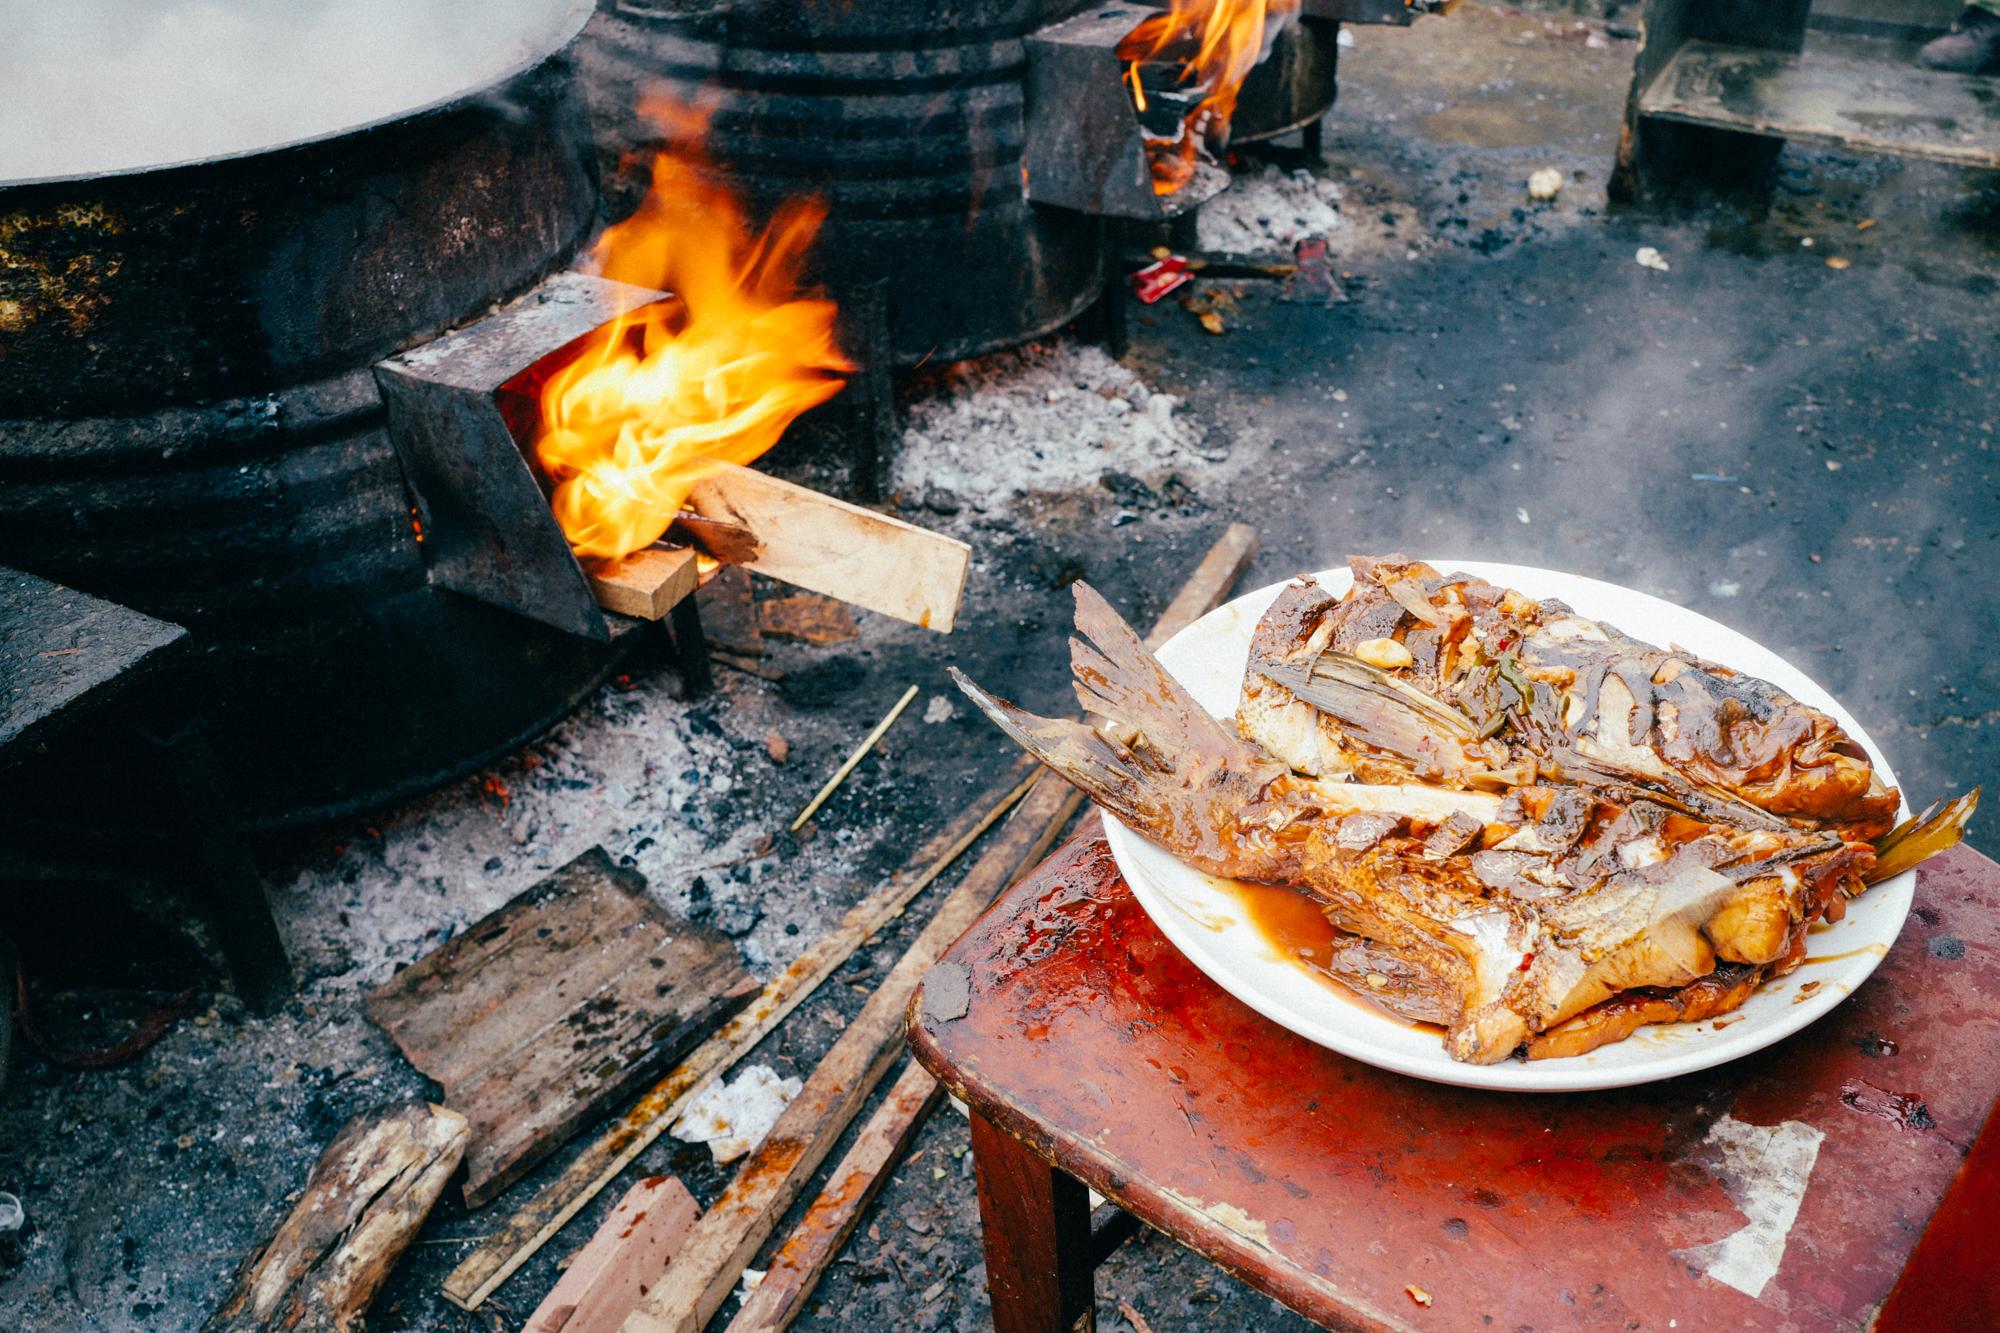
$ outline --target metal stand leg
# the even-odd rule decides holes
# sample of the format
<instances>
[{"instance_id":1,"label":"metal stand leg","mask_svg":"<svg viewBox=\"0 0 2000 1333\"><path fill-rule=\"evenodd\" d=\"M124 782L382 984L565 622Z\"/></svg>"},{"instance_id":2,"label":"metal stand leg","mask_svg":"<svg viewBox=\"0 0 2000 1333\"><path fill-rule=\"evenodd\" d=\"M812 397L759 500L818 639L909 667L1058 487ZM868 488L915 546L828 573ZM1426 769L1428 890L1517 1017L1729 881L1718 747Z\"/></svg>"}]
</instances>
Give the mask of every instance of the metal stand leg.
<instances>
[{"instance_id":1,"label":"metal stand leg","mask_svg":"<svg viewBox=\"0 0 2000 1333\"><path fill-rule=\"evenodd\" d=\"M1324 120L1315 120L1302 129L1302 147L1304 155L1309 165L1321 162L1323 158Z\"/></svg>"},{"instance_id":2,"label":"metal stand leg","mask_svg":"<svg viewBox=\"0 0 2000 1333\"><path fill-rule=\"evenodd\" d=\"M201 906L225 958L238 996L254 1014L269 1014L289 998L296 988L291 966L269 908L265 885L246 834L229 824L226 812L220 808L218 773L204 723L197 722L158 742L165 752L196 846L197 858L185 880Z\"/></svg>"},{"instance_id":3,"label":"metal stand leg","mask_svg":"<svg viewBox=\"0 0 2000 1333\"><path fill-rule=\"evenodd\" d=\"M708 647L699 616L697 593L684 597L670 612L674 657L682 678L682 698L691 700L705 695L713 689L713 677Z\"/></svg>"},{"instance_id":4,"label":"metal stand leg","mask_svg":"<svg viewBox=\"0 0 2000 1333\"><path fill-rule=\"evenodd\" d=\"M970 1119L985 1256L995 1333L1091 1333L1095 1329L1094 1260L1088 1192L1083 1184L1045 1162L1015 1138L975 1113Z\"/></svg>"},{"instance_id":5,"label":"metal stand leg","mask_svg":"<svg viewBox=\"0 0 2000 1333\"><path fill-rule=\"evenodd\" d=\"M849 386L855 416L852 428L852 471L854 491L860 500L869 503L881 501L889 485L897 436L890 365L892 350L888 324L887 283L876 282L859 290L850 309L862 367Z\"/></svg>"},{"instance_id":6,"label":"metal stand leg","mask_svg":"<svg viewBox=\"0 0 2000 1333\"><path fill-rule=\"evenodd\" d=\"M1109 355L1121 360L1129 350L1130 337L1123 255L1118 226L1112 219L1100 219L1100 248L1104 270L1103 284L1087 325Z\"/></svg>"}]
</instances>

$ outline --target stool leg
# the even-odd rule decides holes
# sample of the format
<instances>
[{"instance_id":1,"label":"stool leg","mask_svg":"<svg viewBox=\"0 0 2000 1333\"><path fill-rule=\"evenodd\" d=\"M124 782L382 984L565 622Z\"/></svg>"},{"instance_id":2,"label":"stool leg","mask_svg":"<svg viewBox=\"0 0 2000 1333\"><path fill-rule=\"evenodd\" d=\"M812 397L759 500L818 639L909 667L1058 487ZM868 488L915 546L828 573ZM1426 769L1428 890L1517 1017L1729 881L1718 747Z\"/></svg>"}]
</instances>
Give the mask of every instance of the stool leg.
<instances>
[{"instance_id":1,"label":"stool leg","mask_svg":"<svg viewBox=\"0 0 2000 1333\"><path fill-rule=\"evenodd\" d=\"M1048 1164L1012 1136L974 1112L971 1127L988 1284L995 1333L1092 1333L1096 1326L1089 1193L1082 1183Z\"/></svg>"},{"instance_id":2,"label":"stool leg","mask_svg":"<svg viewBox=\"0 0 2000 1333\"><path fill-rule=\"evenodd\" d=\"M1099 219L1099 246L1104 269L1103 284L1086 326L1113 359L1121 359L1129 352L1130 340L1127 304L1129 297L1122 250L1122 233L1112 219Z\"/></svg>"}]
</instances>

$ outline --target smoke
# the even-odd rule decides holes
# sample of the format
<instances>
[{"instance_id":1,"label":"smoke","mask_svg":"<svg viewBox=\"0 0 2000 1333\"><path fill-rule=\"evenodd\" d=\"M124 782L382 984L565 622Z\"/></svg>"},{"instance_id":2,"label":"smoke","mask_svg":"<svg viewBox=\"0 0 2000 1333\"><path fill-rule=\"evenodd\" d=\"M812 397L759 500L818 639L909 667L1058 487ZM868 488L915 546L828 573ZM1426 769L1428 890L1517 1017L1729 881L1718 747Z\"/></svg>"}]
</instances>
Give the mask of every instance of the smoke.
<instances>
[{"instance_id":1,"label":"smoke","mask_svg":"<svg viewBox=\"0 0 2000 1333\"><path fill-rule=\"evenodd\" d=\"M206 159L314 138L475 92L560 44L581 21L575 7L558 0L74 0L51 5L28 1L0 9L0 182L96 174Z\"/></svg>"},{"instance_id":2,"label":"smoke","mask_svg":"<svg viewBox=\"0 0 2000 1333\"><path fill-rule=\"evenodd\" d=\"M1775 575L1767 499L1787 478L1777 453L1797 438L1786 415L1797 352L1773 344L1763 311L1691 299L1668 279L1629 262L1614 264L1591 293L1597 314L1578 312L1563 290L1540 285L1537 302L1477 338L1455 338L1451 353L1342 378L1342 400L1323 407L1339 466L1322 484L1339 499L1315 515L1315 544L1324 552L1401 549L1415 555L1475 558L1551 567L1617 582L1709 611L1750 604ZM1491 317L1484 306L1467 320Z\"/></svg>"}]
</instances>

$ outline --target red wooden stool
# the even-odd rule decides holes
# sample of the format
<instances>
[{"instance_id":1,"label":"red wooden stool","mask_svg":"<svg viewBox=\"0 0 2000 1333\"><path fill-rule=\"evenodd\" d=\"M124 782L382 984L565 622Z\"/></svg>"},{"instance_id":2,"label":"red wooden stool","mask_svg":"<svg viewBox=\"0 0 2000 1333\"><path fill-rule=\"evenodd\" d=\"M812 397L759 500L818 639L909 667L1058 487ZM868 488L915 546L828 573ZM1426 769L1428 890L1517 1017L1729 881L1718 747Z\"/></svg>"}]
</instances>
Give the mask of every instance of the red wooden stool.
<instances>
[{"instance_id":1,"label":"red wooden stool","mask_svg":"<svg viewBox=\"0 0 2000 1333\"><path fill-rule=\"evenodd\" d=\"M1346 1060L1267 1021L1220 990L1165 940L1129 894L1094 823L1005 895L928 976L911 1012L916 1057L970 1105L991 1303L998 1333L1068 1333L1093 1327L1092 1271L1122 1233L1091 1235L1086 1186L1305 1316L1331 1327L1373 1329L1862 1329L2000 1329L2000 1288L1986 1255L2000 1216L2000 1128L1980 1136L2000 1080L2000 865L1962 847L1921 869L1915 912L1876 976L1823 1020L1771 1049L1702 1074L1614 1093L1515 1096L1427 1084Z\"/></svg>"}]
</instances>

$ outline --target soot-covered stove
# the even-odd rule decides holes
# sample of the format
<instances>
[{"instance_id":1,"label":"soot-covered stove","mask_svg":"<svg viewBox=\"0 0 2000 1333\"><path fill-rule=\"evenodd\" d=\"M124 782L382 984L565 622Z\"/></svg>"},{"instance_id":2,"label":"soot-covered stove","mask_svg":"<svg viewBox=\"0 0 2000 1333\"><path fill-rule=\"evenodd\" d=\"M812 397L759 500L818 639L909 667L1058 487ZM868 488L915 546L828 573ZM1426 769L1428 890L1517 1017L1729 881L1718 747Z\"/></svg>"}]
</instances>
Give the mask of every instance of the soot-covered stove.
<instances>
[{"instance_id":1,"label":"soot-covered stove","mask_svg":"<svg viewBox=\"0 0 2000 1333\"><path fill-rule=\"evenodd\" d=\"M890 371L1017 343L1078 320L1117 345L1126 252L1171 227L1214 191L1224 144L1315 129L1332 100L1340 21L1407 21L1418 7L1383 0L1256 3L1231 65L1216 65L1185 19L1204 7L1024 0L684 4L630 0L486 6L475 25L440 0L276 20L153 6L114 32L88 15L50 19L19 67L37 69L33 111L0 130L0 564L187 633L185 643L138 688L0 755L0 875L38 880L208 863L185 845L191 824L229 837L313 824L421 791L520 746L632 658L672 651L691 682L701 677L691 566L721 554L676 524L691 553L637 596L676 610L676 632L621 613L546 502L563 488L507 400L604 320L682 300L671 269L645 272L631 300L596 298L538 325L519 314L576 295L571 267L600 223L634 209L661 154L683 151L661 97L696 113L700 169L756 220L815 199L825 217L793 276L840 311L823 368L838 399L804 417L792 449L838 440L856 496L878 498L891 469ZM764 571L808 585L848 533L905 543L926 579L867 598L865 570L825 591L948 629L966 568L962 549L759 483L747 494L676 499L764 551ZM414 366L451 367L442 334L492 382L440 385ZM791 504L804 504L821 547L784 547ZM225 88L188 77L197 66L245 71ZM632 281L598 251L584 265Z\"/></svg>"}]
</instances>

